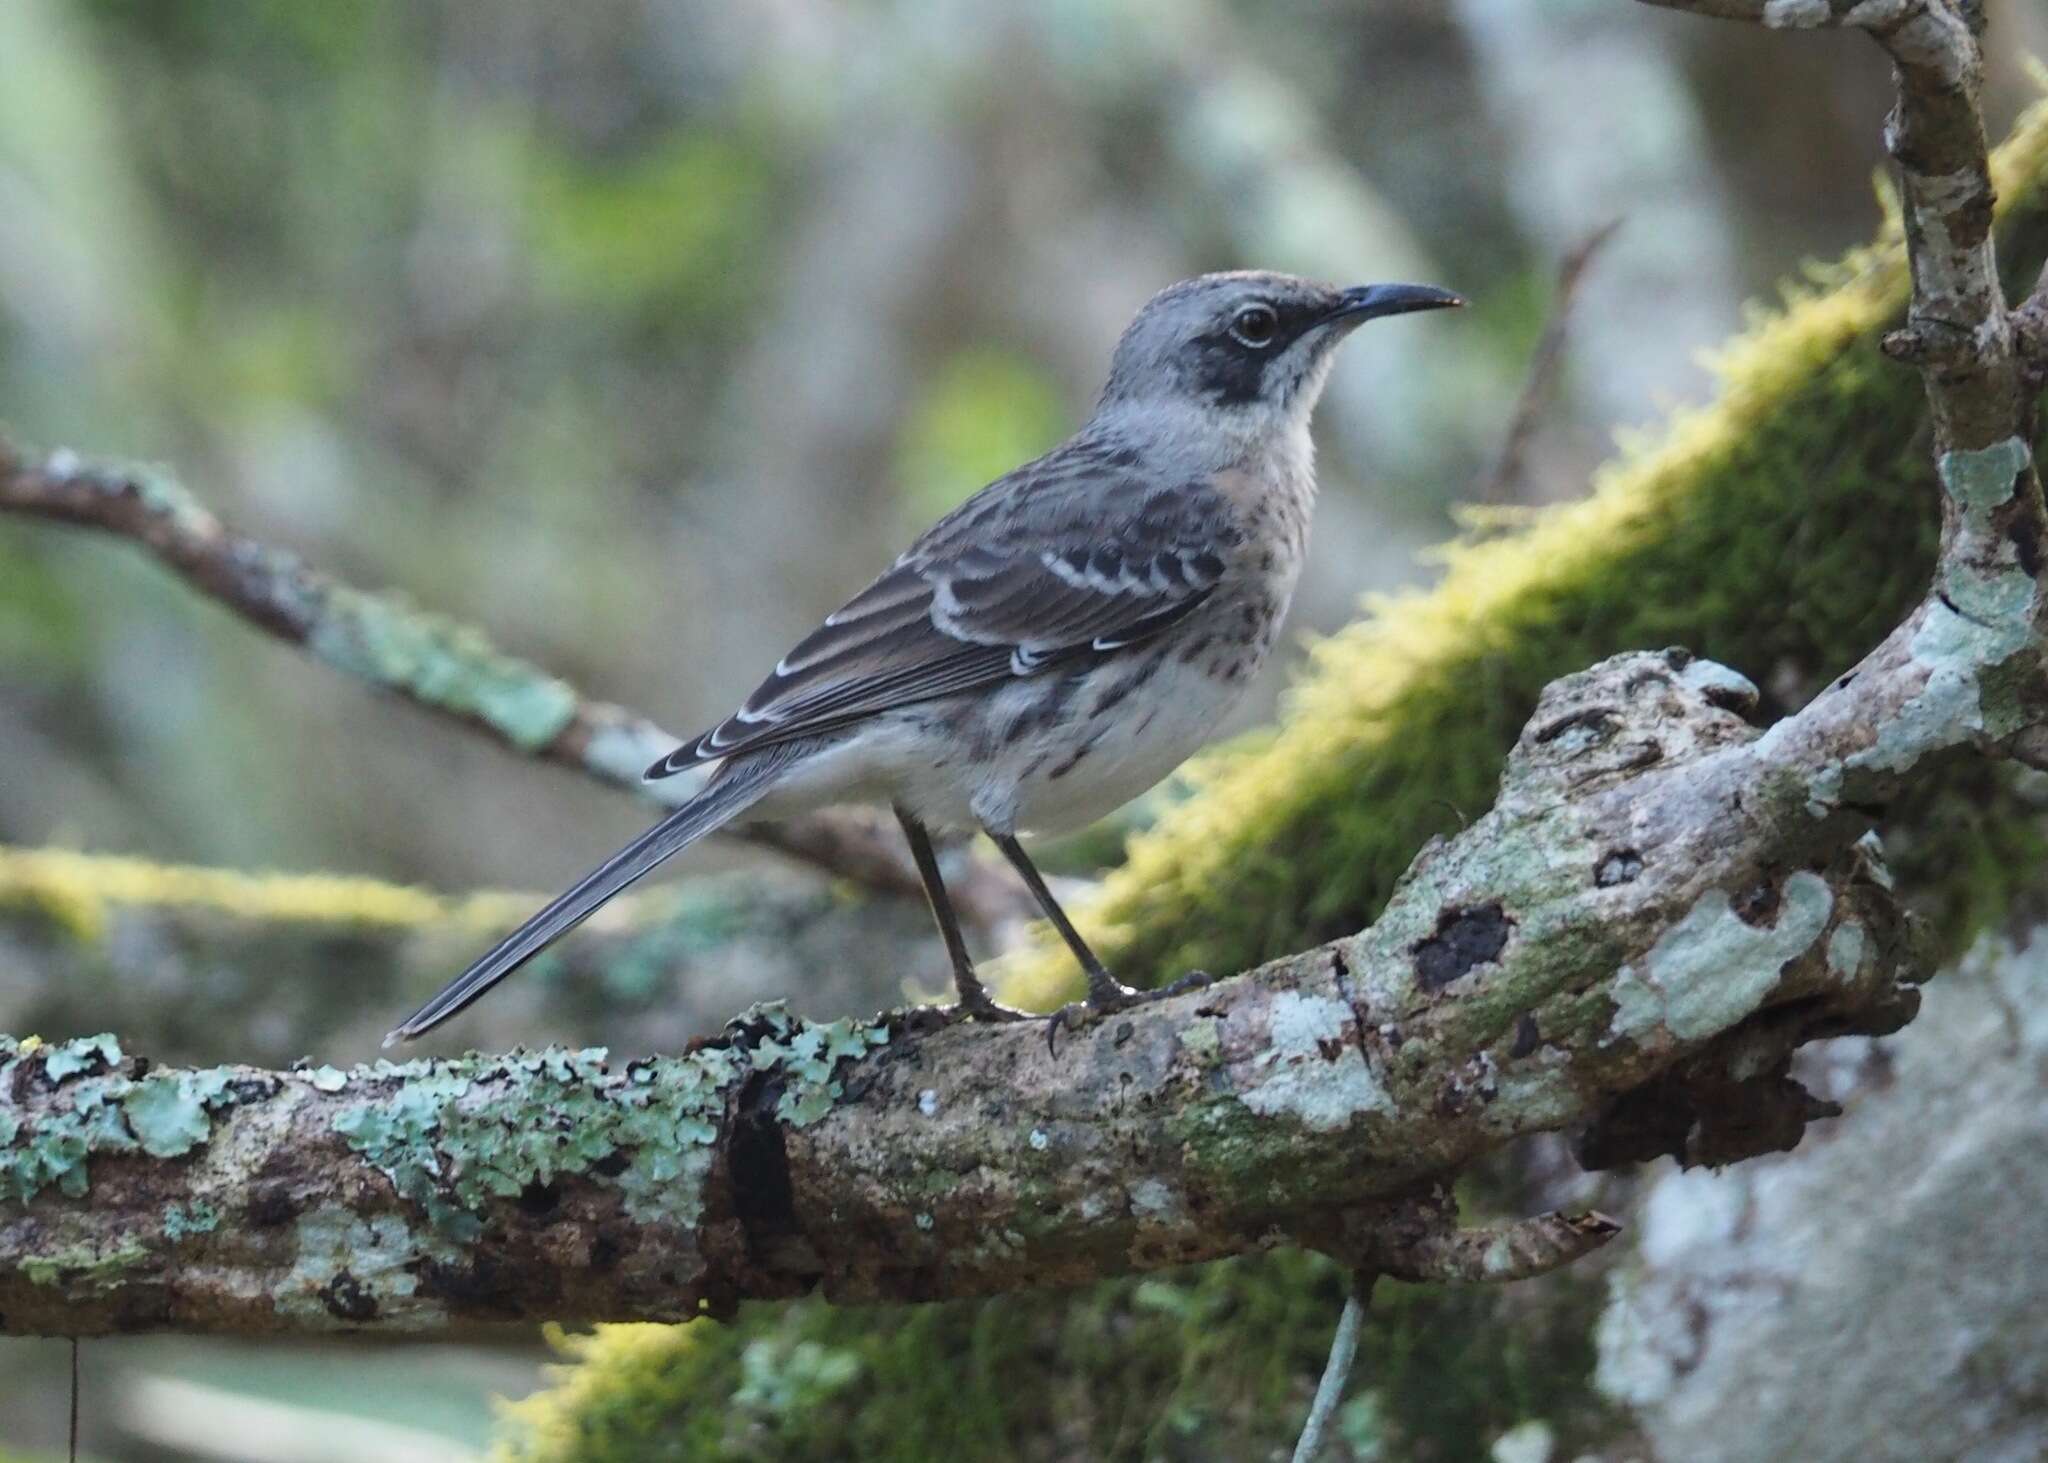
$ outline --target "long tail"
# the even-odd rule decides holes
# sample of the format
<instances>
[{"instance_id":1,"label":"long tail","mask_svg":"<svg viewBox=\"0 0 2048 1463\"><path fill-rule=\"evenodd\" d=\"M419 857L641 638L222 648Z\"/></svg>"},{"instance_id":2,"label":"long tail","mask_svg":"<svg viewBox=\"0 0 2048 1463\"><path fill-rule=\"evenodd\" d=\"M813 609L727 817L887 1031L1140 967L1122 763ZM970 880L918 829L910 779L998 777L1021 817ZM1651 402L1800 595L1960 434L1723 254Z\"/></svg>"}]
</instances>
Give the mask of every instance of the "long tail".
<instances>
[{"instance_id":1,"label":"long tail","mask_svg":"<svg viewBox=\"0 0 2048 1463\"><path fill-rule=\"evenodd\" d=\"M484 993L613 898L678 852L742 814L761 797L792 758L790 748L781 748L725 766L699 794L587 875L519 927L386 1036L385 1047L421 1036L478 1000Z\"/></svg>"}]
</instances>

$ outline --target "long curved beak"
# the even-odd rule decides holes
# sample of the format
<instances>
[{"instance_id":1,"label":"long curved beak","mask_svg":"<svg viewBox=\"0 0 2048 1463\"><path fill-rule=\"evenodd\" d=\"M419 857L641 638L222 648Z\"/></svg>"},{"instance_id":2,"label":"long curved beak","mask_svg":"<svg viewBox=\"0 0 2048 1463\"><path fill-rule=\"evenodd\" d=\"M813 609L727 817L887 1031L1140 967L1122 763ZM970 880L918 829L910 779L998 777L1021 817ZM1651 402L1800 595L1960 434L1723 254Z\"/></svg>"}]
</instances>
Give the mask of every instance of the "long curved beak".
<instances>
[{"instance_id":1,"label":"long curved beak","mask_svg":"<svg viewBox=\"0 0 2048 1463\"><path fill-rule=\"evenodd\" d=\"M1362 320L1420 311L1464 306L1463 297L1436 287L1406 284L1376 284L1355 287L1344 291L1337 306L1326 319L1333 321L1343 319Z\"/></svg>"}]
</instances>

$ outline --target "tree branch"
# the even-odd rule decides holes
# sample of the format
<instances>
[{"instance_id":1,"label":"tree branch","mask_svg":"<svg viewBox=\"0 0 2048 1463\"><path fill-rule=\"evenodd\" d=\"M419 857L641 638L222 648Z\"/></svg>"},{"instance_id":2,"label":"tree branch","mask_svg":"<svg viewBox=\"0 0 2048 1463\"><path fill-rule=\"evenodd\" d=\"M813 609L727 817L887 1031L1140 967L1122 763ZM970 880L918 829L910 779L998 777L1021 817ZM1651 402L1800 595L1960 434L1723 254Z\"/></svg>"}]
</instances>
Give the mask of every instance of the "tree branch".
<instances>
[{"instance_id":1,"label":"tree branch","mask_svg":"<svg viewBox=\"0 0 2048 1463\"><path fill-rule=\"evenodd\" d=\"M1456 840L1427 849L1378 924L1360 934L1086 1029L1051 1055L1037 1026L919 1030L916 1019L814 1028L759 1012L692 1054L606 1070L595 1055L559 1053L309 1073L149 1070L88 1043L11 1054L1 1074L0 1328L81 1333L162 1325L223 1331L362 1324L417 1329L491 1318L668 1319L815 1288L841 1299L922 1299L1082 1281L1295 1242L1391 1276L1518 1276L1584 1252L1612 1229L1550 1220L1476 1240L1454 1232L1442 1182L1480 1155L1527 1133L1589 1121L1625 1093L1686 1065L1779 1115L1754 1131L1775 1147L1808 1110L1785 1068L1794 1045L1817 1032L1892 1030L1911 1013L1923 968L1902 916L1859 839L1867 820L1826 796L1874 794L1912 770L1918 751L1872 773L1842 770L1915 675L1863 675L1841 694L1865 716L1831 715L1824 702L1765 737L1739 717L1745 683L1724 669L1669 652L1623 656L1552 686L1509 762L1497 807Z\"/></svg>"},{"instance_id":2,"label":"tree branch","mask_svg":"<svg viewBox=\"0 0 2048 1463\"><path fill-rule=\"evenodd\" d=\"M523 754L566 766L660 806L672 806L690 793L689 778L646 783L640 773L679 740L638 712L586 698L560 678L497 650L480 631L418 610L396 595L368 593L339 582L285 550L258 542L227 527L175 479L156 468L91 463L66 450L36 462L0 437L0 512L101 531L135 543L194 588L270 635L304 649L323 663L452 720ZM735 830L737 835L873 889L922 898L922 887L892 820L868 812L841 808ZM994 862L958 852L947 883L968 916L984 924L1029 913L1028 898Z\"/></svg>"}]
</instances>

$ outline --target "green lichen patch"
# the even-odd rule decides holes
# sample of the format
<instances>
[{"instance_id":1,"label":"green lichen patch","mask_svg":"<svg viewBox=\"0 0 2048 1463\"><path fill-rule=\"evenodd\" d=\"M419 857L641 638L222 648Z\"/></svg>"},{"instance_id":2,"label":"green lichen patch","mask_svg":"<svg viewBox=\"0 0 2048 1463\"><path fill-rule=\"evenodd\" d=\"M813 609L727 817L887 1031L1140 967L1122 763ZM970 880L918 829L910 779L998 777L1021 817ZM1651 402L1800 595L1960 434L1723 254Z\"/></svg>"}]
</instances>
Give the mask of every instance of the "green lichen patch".
<instances>
[{"instance_id":1,"label":"green lichen patch","mask_svg":"<svg viewBox=\"0 0 2048 1463\"><path fill-rule=\"evenodd\" d=\"M88 1245L76 1245L21 1259L18 1268L25 1277L37 1285L63 1284L68 1288L88 1287L97 1291L117 1285L126 1271L148 1260L148 1251L139 1241L127 1240L111 1250L103 1251Z\"/></svg>"},{"instance_id":2,"label":"green lichen patch","mask_svg":"<svg viewBox=\"0 0 2048 1463\"><path fill-rule=\"evenodd\" d=\"M279 1314L303 1325L317 1328L376 1320L391 1325L425 1321L443 1313L442 1305L417 1299L418 1279L414 1269L421 1248L436 1252L433 1243L422 1244L401 1217L383 1214L366 1220L338 1205L323 1205L301 1216L294 1227L297 1247L293 1268L273 1289L271 1299Z\"/></svg>"},{"instance_id":3,"label":"green lichen patch","mask_svg":"<svg viewBox=\"0 0 2048 1463\"><path fill-rule=\"evenodd\" d=\"M59 1084L70 1077L85 1073L106 1072L122 1061L122 1052L117 1039L110 1033L102 1033L95 1036L80 1038L47 1049L44 1059L44 1073L51 1082Z\"/></svg>"},{"instance_id":4,"label":"green lichen patch","mask_svg":"<svg viewBox=\"0 0 2048 1463\"><path fill-rule=\"evenodd\" d=\"M334 1116L333 1127L425 1212L435 1231L451 1241L470 1242L483 1233L482 1209L489 1203L571 1174L618 1190L629 1217L689 1228L702 1216L703 1190L731 1092L752 1073L766 1074L783 1083L777 1115L799 1125L817 1120L840 1097L839 1066L887 1039L884 1028L848 1022L806 1025L775 1006L756 1008L735 1021L726 1041L680 1057L633 1062L613 1071L603 1050L525 1052L498 1059L377 1065L346 1074L347 1091L362 1094Z\"/></svg>"},{"instance_id":5,"label":"green lichen patch","mask_svg":"<svg viewBox=\"0 0 2048 1463\"><path fill-rule=\"evenodd\" d=\"M1764 927L1752 925L1735 912L1725 891L1711 890L1659 937L1640 963L1618 971L1613 987L1616 1006L1610 1035L1641 1042L1660 1028L1681 1040L1695 1041L1727 1029L1755 1010L1778 981L1783 965L1808 950L1824 931L1835 900L1825 880L1803 869L1787 878L1774 924Z\"/></svg>"},{"instance_id":6,"label":"green lichen patch","mask_svg":"<svg viewBox=\"0 0 2048 1463\"><path fill-rule=\"evenodd\" d=\"M88 1192L90 1159L95 1155L143 1152L160 1159L187 1156L210 1138L213 1115L238 1103L265 1099L277 1090L275 1082L226 1069L157 1071L138 1078L104 1064L109 1054L118 1061L122 1053L113 1038L102 1036L55 1046L8 1042L0 1050L0 1093L14 1091L13 1076L21 1063L43 1061L42 1079L54 1090L49 1101L32 1111L0 1106L0 1199L25 1203L50 1186L72 1199ZM58 1059L61 1078L50 1076L49 1060Z\"/></svg>"},{"instance_id":7,"label":"green lichen patch","mask_svg":"<svg viewBox=\"0 0 2048 1463\"><path fill-rule=\"evenodd\" d=\"M1315 1133L1341 1130L1362 1114L1391 1112L1395 1104L1379 1077L1370 1069L1355 1033L1355 1016L1347 1002L1331 997L1284 991L1273 997L1265 1072L1238 1095L1246 1107L1264 1116L1289 1115Z\"/></svg>"},{"instance_id":8,"label":"green lichen patch","mask_svg":"<svg viewBox=\"0 0 2048 1463\"><path fill-rule=\"evenodd\" d=\"M836 1074L842 1061L857 1058L889 1040L887 1026L844 1019L830 1023L800 1023L780 1001L755 1006L734 1021L734 1030L744 1031L752 1069L758 1072L776 1071L785 1081L776 1109L777 1118L798 1127L807 1126L825 1115L844 1092Z\"/></svg>"},{"instance_id":9,"label":"green lichen patch","mask_svg":"<svg viewBox=\"0 0 2048 1463\"><path fill-rule=\"evenodd\" d=\"M131 1085L120 1099L128 1124L143 1151L157 1158L182 1157L206 1141L211 1129L209 1112L232 1101L230 1073L216 1070L155 1073Z\"/></svg>"},{"instance_id":10,"label":"green lichen patch","mask_svg":"<svg viewBox=\"0 0 2048 1463\"><path fill-rule=\"evenodd\" d=\"M174 1203L166 1207L162 1223L164 1236L168 1240L175 1241L195 1235L213 1232L219 1225L220 1215L215 1207L203 1201L196 1200L189 1204Z\"/></svg>"},{"instance_id":11,"label":"green lichen patch","mask_svg":"<svg viewBox=\"0 0 2048 1463\"><path fill-rule=\"evenodd\" d=\"M475 717L523 750L536 751L548 745L570 724L578 702L570 686L533 666L497 651L479 631L413 608L396 595L375 595L335 586L318 611L306 644L316 656L342 671L460 715Z\"/></svg>"},{"instance_id":12,"label":"green lichen patch","mask_svg":"<svg viewBox=\"0 0 2048 1463\"><path fill-rule=\"evenodd\" d=\"M1987 529L1991 511L2012 500L2017 478L2031 460L2029 445L2017 438L2008 438L1983 449L1950 451L1940 458L1937 465L1939 479L1969 524Z\"/></svg>"}]
</instances>

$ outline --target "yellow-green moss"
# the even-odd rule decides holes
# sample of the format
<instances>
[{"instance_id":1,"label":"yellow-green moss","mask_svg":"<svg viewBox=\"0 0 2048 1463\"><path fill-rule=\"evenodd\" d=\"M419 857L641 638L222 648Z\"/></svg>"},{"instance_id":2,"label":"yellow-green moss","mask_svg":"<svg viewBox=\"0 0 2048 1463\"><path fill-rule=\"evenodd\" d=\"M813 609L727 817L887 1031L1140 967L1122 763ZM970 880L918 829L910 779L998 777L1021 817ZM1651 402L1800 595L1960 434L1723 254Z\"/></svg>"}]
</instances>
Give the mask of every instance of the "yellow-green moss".
<instances>
[{"instance_id":1,"label":"yellow-green moss","mask_svg":"<svg viewBox=\"0 0 2048 1463\"><path fill-rule=\"evenodd\" d=\"M0 907L27 907L54 919L82 939L97 939L104 930L111 910L123 906L203 910L252 921L354 927L412 928L430 925L473 925L480 933L513 923L530 909L530 896L480 894L458 899L371 879L320 875L259 874L50 849L0 848Z\"/></svg>"},{"instance_id":2,"label":"yellow-green moss","mask_svg":"<svg viewBox=\"0 0 2048 1463\"><path fill-rule=\"evenodd\" d=\"M1895 222L1877 244L1819 270L1717 356L1720 394L1712 406L1678 413L1656 439L1630 443L1583 500L1526 516L1507 532L1470 536L1442 551L1444 575L1435 588L1372 602L1364 619L1318 645L1277 733L1249 751L1222 750L1188 772L1196 794L1169 806L1075 918L1124 979L1149 985L1193 967L1230 972L1369 923L1421 843L1490 805L1500 763L1547 680L1623 650L1681 644L1770 684L1816 688L1871 647L1927 586L1940 492L1925 441L1919 379L1880 355L1878 337L1902 312L1907 281ZM1994 160L2003 207L1999 242L2009 282L2032 281L2048 248L2048 106L2036 106ZM1951 933L1986 900L1951 876L2008 864L2017 821L1962 820L1946 813L1919 834L1949 833L1922 864L1939 874ZM1076 977L1062 950L1044 945L1012 963L1002 986L1008 999L1040 1008L1069 997Z\"/></svg>"}]
</instances>

